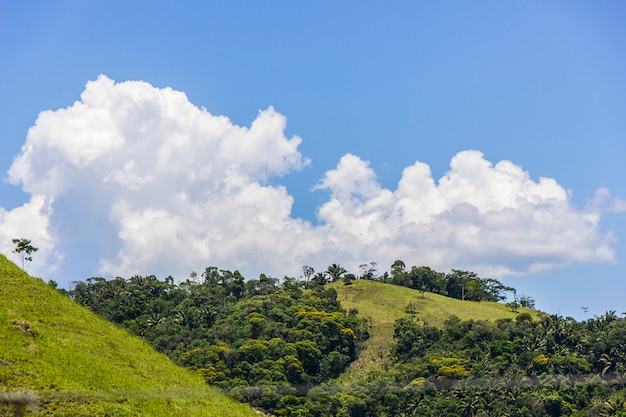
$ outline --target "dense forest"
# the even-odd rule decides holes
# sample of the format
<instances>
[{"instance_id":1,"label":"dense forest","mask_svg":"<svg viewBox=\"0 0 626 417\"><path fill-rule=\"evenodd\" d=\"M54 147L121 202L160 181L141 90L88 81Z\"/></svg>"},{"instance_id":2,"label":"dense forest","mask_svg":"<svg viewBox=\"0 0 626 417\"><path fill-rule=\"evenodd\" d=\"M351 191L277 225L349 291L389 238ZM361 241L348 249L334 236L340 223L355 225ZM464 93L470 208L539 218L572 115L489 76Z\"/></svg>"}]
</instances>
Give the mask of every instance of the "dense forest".
<instances>
[{"instance_id":1,"label":"dense forest","mask_svg":"<svg viewBox=\"0 0 626 417\"><path fill-rule=\"evenodd\" d=\"M438 328L413 319L409 316L396 321L390 364L350 383L337 378L358 356L368 335L368 317L360 317L357 310L345 311L337 300L337 291L326 284L335 280L349 286L355 279L376 280L473 302L507 302L513 312L518 307L534 307L534 301L493 279L482 279L472 272L453 270L447 275L422 266L407 268L402 261L395 261L389 272L379 275L374 263L363 265L359 277L334 264L320 274L305 265L302 279L286 277L280 280L265 275L247 281L240 273L211 267L177 284L171 276L161 281L152 275L113 279L93 278L77 283L66 295L142 338L176 362L199 372L209 384L220 386L233 397L279 416L570 416L626 416L626 321L611 311L583 322L546 313L535 320L528 312L495 321L461 320L452 315Z\"/></svg>"}]
</instances>

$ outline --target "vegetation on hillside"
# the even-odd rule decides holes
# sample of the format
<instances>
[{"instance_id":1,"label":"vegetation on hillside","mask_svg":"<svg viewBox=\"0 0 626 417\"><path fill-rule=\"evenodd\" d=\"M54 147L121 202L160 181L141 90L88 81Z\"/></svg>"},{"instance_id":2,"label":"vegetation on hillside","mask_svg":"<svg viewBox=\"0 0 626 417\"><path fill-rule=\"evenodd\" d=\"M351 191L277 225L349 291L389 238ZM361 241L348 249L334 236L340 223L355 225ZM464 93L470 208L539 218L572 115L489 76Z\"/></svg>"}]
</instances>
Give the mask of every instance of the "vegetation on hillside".
<instances>
[{"instance_id":1,"label":"vegetation on hillside","mask_svg":"<svg viewBox=\"0 0 626 417\"><path fill-rule=\"evenodd\" d=\"M344 285L340 281L328 285L337 290L340 303L345 309L358 309L360 316L368 318L370 336L365 342L359 357L341 377L342 382L349 383L378 368L387 368L393 361L390 355L394 342L394 327L397 320L407 318L417 323L441 327L449 316L455 315L464 320L478 320L495 321L499 319L515 318L519 313L529 313L536 321L545 313L523 307L519 307L512 311L511 307L498 302L469 302L437 294L409 289L401 286L391 285L378 281L360 279L355 281L350 285Z\"/></svg>"},{"instance_id":2,"label":"vegetation on hillside","mask_svg":"<svg viewBox=\"0 0 626 417\"><path fill-rule=\"evenodd\" d=\"M142 340L115 326L60 294L42 281L28 276L5 257L0 256L0 415L17 415L22 404L26 409L27 415L50 416L203 416L227 417L257 415L253 410L226 397L216 389L208 387L200 377L175 365L163 355L156 352Z\"/></svg>"},{"instance_id":3,"label":"vegetation on hillside","mask_svg":"<svg viewBox=\"0 0 626 417\"><path fill-rule=\"evenodd\" d=\"M69 294L74 300L89 307L95 312L140 336L157 349L167 354L176 362L200 373L209 384L220 386L238 399L270 411L277 409L282 396L306 393L310 387L337 377L356 358L359 345L367 336L366 320L357 318L355 311L347 312L342 310L336 298L336 291L323 285L312 285L307 290L302 283L292 279L278 280L262 275L258 279L245 281L239 273L208 267L201 276L176 285L170 277L162 281L153 276L136 276L126 280L119 278L107 281L101 278L93 278L84 283L78 283Z\"/></svg>"},{"instance_id":4,"label":"vegetation on hillside","mask_svg":"<svg viewBox=\"0 0 626 417\"><path fill-rule=\"evenodd\" d=\"M78 285L67 295L134 332L176 361L200 373L208 383L221 386L240 401L249 402L279 416L487 416L577 416L626 415L626 321L613 312L579 323L572 319L538 313L528 309L533 303L531 297L517 297L514 290L490 279L483 279L470 272L454 270L445 275L424 267L407 269L397 261L388 274L378 275L373 264L365 265L359 278L334 263L325 272L317 274L308 266L303 281L285 277L282 282L264 275L247 282L240 273L210 268L177 285L171 277L161 281L154 276L110 279L92 278ZM387 344L378 344L388 358L348 378L335 378L357 359L362 349L371 350L367 337L384 329L390 331ZM387 288L401 289L409 298L391 308L385 305ZM372 301L365 302L359 291L367 281ZM501 303L508 294L512 293L515 301L507 305ZM367 317L357 312L361 306Z\"/></svg>"},{"instance_id":5,"label":"vegetation on hillside","mask_svg":"<svg viewBox=\"0 0 626 417\"><path fill-rule=\"evenodd\" d=\"M365 417L374 416L561 416L624 416L626 412L626 321L609 312L602 316L580 323L554 314L535 321L529 313L521 313L514 319L501 319L494 322L478 320L461 320L455 316L449 317L442 326L425 325L409 319L399 319L395 326L392 362L385 368L379 368L348 384L332 381L311 389L307 397L299 399L299 408L307 411L300 415Z\"/></svg>"}]
</instances>

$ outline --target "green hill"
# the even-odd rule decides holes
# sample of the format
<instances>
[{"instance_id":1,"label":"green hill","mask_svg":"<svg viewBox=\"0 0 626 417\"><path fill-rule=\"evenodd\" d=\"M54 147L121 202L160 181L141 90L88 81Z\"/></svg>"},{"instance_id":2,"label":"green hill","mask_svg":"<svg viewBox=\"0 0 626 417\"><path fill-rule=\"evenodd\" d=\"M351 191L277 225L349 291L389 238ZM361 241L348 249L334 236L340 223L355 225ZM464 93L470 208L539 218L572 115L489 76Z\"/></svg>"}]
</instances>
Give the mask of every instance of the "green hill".
<instances>
[{"instance_id":1,"label":"green hill","mask_svg":"<svg viewBox=\"0 0 626 417\"><path fill-rule=\"evenodd\" d=\"M444 321L453 314L463 320L485 320L494 321L505 318L514 318L518 313L527 312L535 318L544 313L533 310L521 308L516 313L501 303L464 301L436 294L369 280L356 280L350 285L346 285L342 282L336 282L329 285L338 291L338 299L346 310L357 309L360 316L370 318L370 337L365 343L365 347L358 358L343 376L344 380L351 381L374 369L382 369L387 361L393 339L395 320L404 317L410 317L419 322L431 325L442 325Z\"/></svg>"},{"instance_id":2,"label":"green hill","mask_svg":"<svg viewBox=\"0 0 626 417\"><path fill-rule=\"evenodd\" d=\"M0 254L0 415L11 415L12 403L25 401L29 415L46 416L242 416L258 416L255 411L224 396L220 391L206 386L202 378L174 365L164 356L156 352L140 339L102 319L56 291L39 279L28 276L4 256Z\"/></svg>"}]
</instances>

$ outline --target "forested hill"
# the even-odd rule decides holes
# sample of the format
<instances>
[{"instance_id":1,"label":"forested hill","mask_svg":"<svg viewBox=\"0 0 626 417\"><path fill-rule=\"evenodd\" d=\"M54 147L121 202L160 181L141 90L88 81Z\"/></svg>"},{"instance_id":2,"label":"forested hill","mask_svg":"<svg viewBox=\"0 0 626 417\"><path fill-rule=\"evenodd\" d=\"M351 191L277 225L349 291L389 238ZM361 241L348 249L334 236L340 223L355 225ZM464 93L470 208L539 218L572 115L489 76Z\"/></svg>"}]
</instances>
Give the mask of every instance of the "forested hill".
<instances>
[{"instance_id":1,"label":"forested hill","mask_svg":"<svg viewBox=\"0 0 626 417\"><path fill-rule=\"evenodd\" d=\"M398 260L390 273L379 275L366 268L358 278L333 263L325 273L314 274L313 268L304 267L305 277L277 279L263 275L247 280L238 272L209 267L201 274L176 284L171 276L161 281L152 275L113 279L91 278L75 286L67 295L140 336L178 363L200 373L209 384L220 386L239 401L248 402L278 416L351 417L397 416L579 416L626 415L626 321L611 311L583 322L522 307L533 307L530 296L504 304L504 292L516 292L493 279L481 279L471 272L454 270L446 275L422 266L408 269ZM379 359L365 366L362 361L373 354Z\"/></svg>"},{"instance_id":2,"label":"forested hill","mask_svg":"<svg viewBox=\"0 0 626 417\"><path fill-rule=\"evenodd\" d=\"M378 281L361 279L345 286L343 282L336 282L328 285L338 291L338 299L345 309L357 309L360 316L369 318L369 337L364 343L364 348L359 357L350 367L343 380L351 381L377 369L386 368L390 365L390 353L395 342L394 335L394 328L399 319L409 319L423 325L431 325L443 327L446 320L453 315L462 320L482 320L494 322L498 320L511 320L523 313L530 314L531 319L538 320L547 315L539 311L510 304L499 303L494 301L474 302L465 301L435 293L416 290L396 285L390 285Z\"/></svg>"},{"instance_id":3,"label":"forested hill","mask_svg":"<svg viewBox=\"0 0 626 417\"><path fill-rule=\"evenodd\" d=\"M28 276L4 256L0 254L0 415L21 415L13 408L25 406L27 415L66 416L206 416L222 417L233 416L259 416L251 408L226 397L218 390L208 387L201 377L173 364L167 357L156 352L141 339L133 336L62 295L39 279Z\"/></svg>"}]
</instances>

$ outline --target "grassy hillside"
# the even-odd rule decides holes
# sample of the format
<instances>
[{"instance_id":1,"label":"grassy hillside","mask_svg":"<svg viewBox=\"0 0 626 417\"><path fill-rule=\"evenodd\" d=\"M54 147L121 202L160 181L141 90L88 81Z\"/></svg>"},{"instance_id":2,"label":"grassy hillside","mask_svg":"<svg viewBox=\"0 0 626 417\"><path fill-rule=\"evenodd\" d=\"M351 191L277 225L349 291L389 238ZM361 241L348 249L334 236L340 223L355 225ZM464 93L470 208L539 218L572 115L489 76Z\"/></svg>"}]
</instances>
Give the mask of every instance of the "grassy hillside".
<instances>
[{"instance_id":1,"label":"grassy hillside","mask_svg":"<svg viewBox=\"0 0 626 417\"><path fill-rule=\"evenodd\" d=\"M12 407L7 403L20 397L29 400L28 415L55 416L257 416L252 409L225 397L217 390L207 387L202 378L174 365L164 356L155 352L139 338L135 338L58 293L42 281L28 276L4 256L0 254L0 415L10 415Z\"/></svg>"},{"instance_id":2,"label":"grassy hillside","mask_svg":"<svg viewBox=\"0 0 626 417\"><path fill-rule=\"evenodd\" d=\"M513 312L503 304L491 302L478 302L464 301L427 292L423 294L419 291L399 286L366 280L358 280L347 286L342 282L337 282L329 285L337 290L339 300L345 309L357 308L360 316L370 317L371 322L370 337L358 360L354 362L344 376L344 380L350 381L363 375L373 369L384 367L393 341L394 327L395 320L402 317L411 317L420 322L431 325L442 325L445 320L453 314L463 320L489 320L493 321L504 318L513 318L521 312L529 312L536 319L541 313L536 311L520 308L517 314ZM411 313L407 312L408 305L412 306Z\"/></svg>"}]
</instances>

